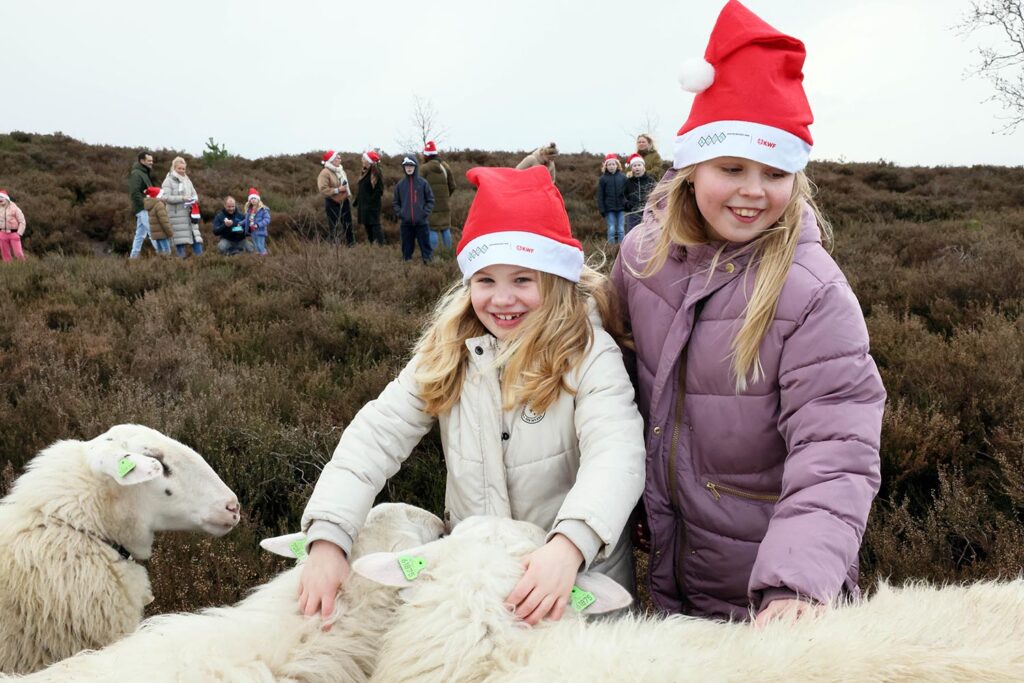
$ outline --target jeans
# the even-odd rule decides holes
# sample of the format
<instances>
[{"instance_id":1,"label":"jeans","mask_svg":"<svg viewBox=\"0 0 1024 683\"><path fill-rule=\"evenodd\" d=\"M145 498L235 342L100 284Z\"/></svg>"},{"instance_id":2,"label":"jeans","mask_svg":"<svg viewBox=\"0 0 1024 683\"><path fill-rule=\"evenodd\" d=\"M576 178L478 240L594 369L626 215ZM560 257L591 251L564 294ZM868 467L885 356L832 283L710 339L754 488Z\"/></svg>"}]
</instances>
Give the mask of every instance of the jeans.
<instances>
[{"instance_id":1,"label":"jeans","mask_svg":"<svg viewBox=\"0 0 1024 683\"><path fill-rule=\"evenodd\" d=\"M340 244L340 229L344 230L346 244L351 247L355 243L352 225L351 205L348 199L339 204L329 197L325 197L325 208L328 224L328 240L333 244Z\"/></svg>"},{"instance_id":2,"label":"jeans","mask_svg":"<svg viewBox=\"0 0 1024 683\"><path fill-rule=\"evenodd\" d=\"M136 229L129 258L137 258L140 254L144 242L150 232L149 217L147 210L143 210L136 214Z\"/></svg>"},{"instance_id":3,"label":"jeans","mask_svg":"<svg viewBox=\"0 0 1024 683\"><path fill-rule=\"evenodd\" d=\"M450 249L452 245L451 228L446 228L442 230L431 229L429 233L429 239L432 250L438 248L439 241L442 242L446 249Z\"/></svg>"},{"instance_id":4,"label":"jeans","mask_svg":"<svg viewBox=\"0 0 1024 683\"><path fill-rule=\"evenodd\" d=\"M0 257L5 262L10 262L13 253L14 258L24 261L24 255L21 243L21 237L16 231L14 232L0 232Z\"/></svg>"},{"instance_id":5,"label":"jeans","mask_svg":"<svg viewBox=\"0 0 1024 683\"><path fill-rule=\"evenodd\" d=\"M151 239L158 254L165 255L171 255L171 247L169 239Z\"/></svg>"},{"instance_id":6,"label":"jeans","mask_svg":"<svg viewBox=\"0 0 1024 683\"><path fill-rule=\"evenodd\" d=\"M401 246L404 261L411 260L413 253L415 244L419 245L422 259L425 264L430 262L433 252L428 234L430 231L428 224L411 224L404 223L400 224Z\"/></svg>"},{"instance_id":7,"label":"jeans","mask_svg":"<svg viewBox=\"0 0 1024 683\"><path fill-rule=\"evenodd\" d=\"M605 216L607 227L607 240L608 244L616 244L621 242L624 236L624 223L625 211L608 211Z\"/></svg>"},{"instance_id":8,"label":"jeans","mask_svg":"<svg viewBox=\"0 0 1024 683\"><path fill-rule=\"evenodd\" d=\"M267 255L266 241L267 237L266 235L259 236L257 235L252 235L252 243L255 249L256 253L263 255Z\"/></svg>"},{"instance_id":9,"label":"jeans","mask_svg":"<svg viewBox=\"0 0 1024 683\"><path fill-rule=\"evenodd\" d=\"M190 245L184 244L177 244L175 247L178 257L185 258L188 256L186 247ZM203 244L199 242L193 242L191 245L192 251L192 255L199 256L203 253Z\"/></svg>"},{"instance_id":10,"label":"jeans","mask_svg":"<svg viewBox=\"0 0 1024 683\"><path fill-rule=\"evenodd\" d=\"M256 250L253 244L249 239L244 239L234 242L225 238L221 238L218 243L217 247L219 252L225 255L233 255L243 253L252 253Z\"/></svg>"}]
</instances>

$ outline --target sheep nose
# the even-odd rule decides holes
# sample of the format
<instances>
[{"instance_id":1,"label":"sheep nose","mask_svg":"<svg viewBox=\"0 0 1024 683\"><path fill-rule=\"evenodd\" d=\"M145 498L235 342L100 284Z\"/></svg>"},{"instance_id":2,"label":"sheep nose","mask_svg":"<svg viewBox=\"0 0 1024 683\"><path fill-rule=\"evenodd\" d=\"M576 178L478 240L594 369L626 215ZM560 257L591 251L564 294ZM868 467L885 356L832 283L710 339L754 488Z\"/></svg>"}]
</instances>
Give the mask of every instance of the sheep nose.
<instances>
[{"instance_id":1,"label":"sheep nose","mask_svg":"<svg viewBox=\"0 0 1024 683\"><path fill-rule=\"evenodd\" d=\"M240 515L240 505L236 499L235 501L229 502L226 506L226 510L236 516Z\"/></svg>"}]
</instances>

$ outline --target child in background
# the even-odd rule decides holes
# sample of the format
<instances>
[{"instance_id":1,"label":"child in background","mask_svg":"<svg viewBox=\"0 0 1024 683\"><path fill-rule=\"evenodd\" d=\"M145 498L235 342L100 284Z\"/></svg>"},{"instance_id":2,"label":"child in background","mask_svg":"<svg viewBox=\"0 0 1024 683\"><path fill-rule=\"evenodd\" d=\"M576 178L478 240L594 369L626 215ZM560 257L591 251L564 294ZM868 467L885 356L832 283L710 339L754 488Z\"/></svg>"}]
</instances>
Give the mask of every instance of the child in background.
<instances>
[{"instance_id":1,"label":"child in background","mask_svg":"<svg viewBox=\"0 0 1024 683\"><path fill-rule=\"evenodd\" d=\"M426 264L431 261L433 251L429 237L429 219L435 200L430 184L423 178L417 174L418 163L412 153L404 157L401 163L405 175L397 183L394 189L392 208L399 221L400 237L402 254L405 261L411 261L415 246L419 245L422 262Z\"/></svg>"},{"instance_id":2,"label":"child in background","mask_svg":"<svg viewBox=\"0 0 1024 683\"><path fill-rule=\"evenodd\" d=\"M617 154L611 153L606 155L602 168L602 172L597 191L597 204L600 214L606 220L607 228L607 244L617 244L621 242L624 236L624 226L626 206L625 202L626 176L621 172Z\"/></svg>"},{"instance_id":3,"label":"child in background","mask_svg":"<svg viewBox=\"0 0 1024 683\"><path fill-rule=\"evenodd\" d=\"M586 568L605 573L632 591L634 581L629 534L622 531L643 487L644 454L642 424L619 349L604 325L614 323L612 296L600 274L584 265L582 246L572 236L563 201L545 168L539 166L523 171L505 168L473 168L466 177L478 188L456 253L463 278L441 299L406 368L346 428L330 462L323 470L302 519L310 553L301 578L300 608L308 615L330 616L337 591L350 572L346 556L377 494L435 422L439 422L447 469L445 521L452 526L472 515L497 515L532 522L549 531L547 543L524 559L525 574L506 600L527 623L562 616L578 571Z\"/></svg>"},{"instance_id":4,"label":"child in background","mask_svg":"<svg viewBox=\"0 0 1024 683\"><path fill-rule=\"evenodd\" d=\"M674 163L651 197L654 216L628 235L612 271L637 348L638 403L646 418L648 466L644 500L652 548L650 568L652 599L664 611L735 620L795 618L839 597L858 595L858 554L870 507L880 483L879 444L885 392L871 356L863 314L848 282L821 243L830 233L811 198L811 186L803 172L811 149L811 112L802 87L803 43L776 30L734 0L719 15L702 64L686 73L683 84L699 93L677 139Z\"/></svg>"},{"instance_id":5,"label":"child in background","mask_svg":"<svg viewBox=\"0 0 1024 683\"><path fill-rule=\"evenodd\" d=\"M638 154L634 154L627 160L630 171L626 184L625 197L625 233L627 234L642 221L644 208L651 192L656 184L655 179L646 172L645 162L642 156Z\"/></svg>"},{"instance_id":6,"label":"child in background","mask_svg":"<svg viewBox=\"0 0 1024 683\"><path fill-rule=\"evenodd\" d=\"M145 190L143 202L149 217L150 237L158 254L170 256L171 252L171 240L173 233L166 206L162 200L164 193L160 187L152 186Z\"/></svg>"},{"instance_id":7,"label":"child in background","mask_svg":"<svg viewBox=\"0 0 1024 683\"><path fill-rule=\"evenodd\" d=\"M19 260L25 259L21 242L21 238L24 234L26 227L26 222L23 212L12 200L6 189L0 189L0 257L5 262L11 261L12 257Z\"/></svg>"},{"instance_id":8,"label":"child in background","mask_svg":"<svg viewBox=\"0 0 1024 683\"><path fill-rule=\"evenodd\" d=\"M257 188L249 187L247 202L244 208L245 220L247 231L251 235L256 252L261 255L267 255L266 241L271 217L269 209L263 203Z\"/></svg>"}]
</instances>

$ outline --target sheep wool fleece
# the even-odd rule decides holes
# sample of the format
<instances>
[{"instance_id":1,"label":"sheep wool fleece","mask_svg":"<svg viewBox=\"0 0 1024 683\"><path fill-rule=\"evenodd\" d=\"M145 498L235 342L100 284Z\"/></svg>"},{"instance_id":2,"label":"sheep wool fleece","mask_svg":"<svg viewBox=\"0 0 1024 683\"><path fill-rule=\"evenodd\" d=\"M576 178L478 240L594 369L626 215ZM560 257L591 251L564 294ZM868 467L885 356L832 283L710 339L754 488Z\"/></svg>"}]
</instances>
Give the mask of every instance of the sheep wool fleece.
<instances>
[{"instance_id":1,"label":"sheep wool fleece","mask_svg":"<svg viewBox=\"0 0 1024 683\"><path fill-rule=\"evenodd\" d=\"M811 209L805 206L795 256L759 352L765 378L737 392L731 367L731 342L741 325L755 280L756 266L744 276L750 256L740 245L728 245L712 273L710 269L718 245L674 246L661 270L649 277L636 276L643 268L639 244L649 244L659 226L648 222L628 235L612 273L631 325L636 347L638 402L647 427L647 486L644 497L652 543L651 582L653 601L664 611L744 620L770 600L800 596L827 603L842 593L857 595L858 553L870 507L880 483L879 443L885 392L869 351L867 330L859 304L840 270L821 245L820 231Z\"/></svg>"},{"instance_id":2,"label":"sheep wool fleece","mask_svg":"<svg viewBox=\"0 0 1024 683\"><path fill-rule=\"evenodd\" d=\"M458 402L438 420L447 468L444 521L452 526L471 515L492 515L530 522L552 533L561 532L580 548L586 564L633 590L631 545L624 525L644 486L643 424L633 400L633 390L618 347L593 314L594 340L578 368L565 379L577 394L564 393L541 415L523 407L501 412L499 374L493 363L497 348L491 335L467 340L469 362ZM415 377L417 358L413 359L377 399L367 404L345 430L332 459L323 470L303 516L302 525L310 540L327 539L347 550L375 497L436 420L424 411Z\"/></svg>"}]
</instances>

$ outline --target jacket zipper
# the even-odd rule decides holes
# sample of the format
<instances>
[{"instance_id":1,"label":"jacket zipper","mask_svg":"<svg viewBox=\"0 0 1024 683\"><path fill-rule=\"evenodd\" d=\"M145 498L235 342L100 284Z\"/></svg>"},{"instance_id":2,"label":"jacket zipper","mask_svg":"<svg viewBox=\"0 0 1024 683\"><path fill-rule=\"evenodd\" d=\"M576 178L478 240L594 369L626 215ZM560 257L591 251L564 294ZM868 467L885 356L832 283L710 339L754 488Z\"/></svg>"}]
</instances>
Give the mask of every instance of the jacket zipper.
<instances>
[{"instance_id":1,"label":"jacket zipper","mask_svg":"<svg viewBox=\"0 0 1024 683\"><path fill-rule=\"evenodd\" d=\"M781 496L777 495L751 492L718 483L707 481L704 487L709 491L716 501L720 500L722 494L725 494L746 499L769 502L777 502Z\"/></svg>"},{"instance_id":2,"label":"jacket zipper","mask_svg":"<svg viewBox=\"0 0 1024 683\"><path fill-rule=\"evenodd\" d=\"M685 397L685 382L687 362L687 350L685 346L681 356L678 377L678 387L668 465L668 473L670 500L679 525L681 537L677 547L676 564L674 575L682 598L682 572L685 556L685 543L686 531L685 522L682 517L677 484L677 472L676 459L677 449L682 422L683 408Z\"/></svg>"},{"instance_id":3,"label":"jacket zipper","mask_svg":"<svg viewBox=\"0 0 1024 683\"><path fill-rule=\"evenodd\" d=\"M410 223L415 223L414 218L414 208L416 201L416 194L415 190L413 186L413 180L410 175L409 182L409 193L411 198L410 205Z\"/></svg>"}]
</instances>

